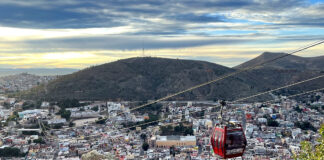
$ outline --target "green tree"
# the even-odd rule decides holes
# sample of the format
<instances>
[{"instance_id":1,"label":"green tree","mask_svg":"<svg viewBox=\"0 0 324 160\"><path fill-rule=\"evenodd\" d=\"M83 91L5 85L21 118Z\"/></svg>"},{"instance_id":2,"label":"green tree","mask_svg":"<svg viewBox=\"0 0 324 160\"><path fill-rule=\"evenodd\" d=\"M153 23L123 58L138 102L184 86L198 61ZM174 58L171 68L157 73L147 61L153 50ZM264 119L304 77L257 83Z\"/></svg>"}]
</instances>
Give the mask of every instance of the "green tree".
<instances>
[{"instance_id":1,"label":"green tree","mask_svg":"<svg viewBox=\"0 0 324 160\"><path fill-rule=\"evenodd\" d=\"M310 122L306 121L304 122L295 122L295 126L302 129L303 130L311 130L315 132L318 131L316 129Z\"/></svg>"},{"instance_id":2,"label":"green tree","mask_svg":"<svg viewBox=\"0 0 324 160\"><path fill-rule=\"evenodd\" d=\"M99 120L96 121L97 124L105 124L107 119L107 118L102 119L100 116ZM100 120L100 118L101 118L101 119Z\"/></svg>"},{"instance_id":3,"label":"green tree","mask_svg":"<svg viewBox=\"0 0 324 160\"><path fill-rule=\"evenodd\" d=\"M147 135L143 133L140 135L140 136L143 141L146 141Z\"/></svg>"},{"instance_id":4,"label":"green tree","mask_svg":"<svg viewBox=\"0 0 324 160\"><path fill-rule=\"evenodd\" d=\"M41 109L42 101L38 100L37 100L35 103L35 107L39 109L40 107Z\"/></svg>"},{"instance_id":5,"label":"green tree","mask_svg":"<svg viewBox=\"0 0 324 160\"><path fill-rule=\"evenodd\" d=\"M63 126L63 124L61 123L57 124L56 124L52 127L55 129L61 129Z\"/></svg>"},{"instance_id":6,"label":"green tree","mask_svg":"<svg viewBox=\"0 0 324 160\"><path fill-rule=\"evenodd\" d=\"M146 151L149 149L149 144L146 142L144 142L142 146L142 148L145 152Z\"/></svg>"},{"instance_id":7,"label":"green tree","mask_svg":"<svg viewBox=\"0 0 324 160\"><path fill-rule=\"evenodd\" d=\"M63 99L65 100L61 100L57 102L57 105L62 108L69 108L76 107L80 107L81 105L77 99Z\"/></svg>"},{"instance_id":8,"label":"green tree","mask_svg":"<svg viewBox=\"0 0 324 160\"><path fill-rule=\"evenodd\" d=\"M298 108L300 107L298 106L294 108L294 110L300 113L302 112L302 109Z\"/></svg>"},{"instance_id":9,"label":"green tree","mask_svg":"<svg viewBox=\"0 0 324 160\"><path fill-rule=\"evenodd\" d=\"M7 122L12 121L16 121L17 120L19 116L18 116L14 114L12 115L11 115L7 118Z\"/></svg>"},{"instance_id":10,"label":"green tree","mask_svg":"<svg viewBox=\"0 0 324 160\"><path fill-rule=\"evenodd\" d=\"M87 153L82 155L81 159L84 160L116 160L117 158L113 155L110 153L108 153L104 155L99 153L95 150L91 151Z\"/></svg>"},{"instance_id":11,"label":"green tree","mask_svg":"<svg viewBox=\"0 0 324 160\"><path fill-rule=\"evenodd\" d=\"M33 140L34 143L45 144L45 142L42 138L38 138L38 139Z\"/></svg>"},{"instance_id":12,"label":"green tree","mask_svg":"<svg viewBox=\"0 0 324 160\"><path fill-rule=\"evenodd\" d=\"M174 132L181 132L183 129L183 125L182 127L178 126L174 127Z\"/></svg>"},{"instance_id":13,"label":"green tree","mask_svg":"<svg viewBox=\"0 0 324 160\"><path fill-rule=\"evenodd\" d=\"M321 96L318 95L315 97L316 101L319 101L321 97Z\"/></svg>"},{"instance_id":14,"label":"green tree","mask_svg":"<svg viewBox=\"0 0 324 160\"><path fill-rule=\"evenodd\" d=\"M98 106L94 106L96 107L94 107L90 109L96 112L99 110Z\"/></svg>"},{"instance_id":15,"label":"green tree","mask_svg":"<svg viewBox=\"0 0 324 160\"><path fill-rule=\"evenodd\" d=\"M22 134L25 135L39 135L39 132L35 131L22 131Z\"/></svg>"},{"instance_id":16,"label":"green tree","mask_svg":"<svg viewBox=\"0 0 324 160\"><path fill-rule=\"evenodd\" d=\"M186 128L184 134L185 135L193 135L193 129L191 128Z\"/></svg>"},{"instance_id":17,"label":"green tree","mask_svg":"<svg viewBox=\"0 0 324 160\"><path fill-rule=\"evenodd\" d=\"M62 110L61 108L59 112L58 112L60 116L61 114L61 117L67 119L65 120L69 120L71 115L71 112L70 111L65 109L66 108L62 108Z\"/></svg>"},{"instance_id":18,"label":"green tree","mask_svg":"<svg viewBox=\"0 0 324 160\"><path fill-rule=\"evenodd\" d=\"M279 126L279 124L276 120L270 119L269 120L268 118L267 123L268 126L277 127Z\"/></svg>"},{"instance_id":19,"label":"green tree","mask_svg":"<svg viewBox=\"0 0 324 160\"><path fill-rule=\"evenodd\" d=\"M3 106L7 109L8 109L12 106L7 102L4 102Z\"/></svg>"},{"instance_id":20,"label":"green tree","mask_svg":"<svg viewBox=\"0 0 324 160\"><path fill-rule=\"evenodd\" d=\"M305 141L301 142L301 152L297 155L294 156L294 159L309 160L320 160L324 159L324 124L320 127L319 133L321 137L316 141L320 144L314 146L311 142L307 141Z\"/></svg>"},{"instance_id":21,"label":"green tree","mask_svg":"<svg viewBox=\"0 0 324 160\"><path fill-rule=\"evenodd\" d=\"M71 122L69 123L69 127L74 127L75 125L75 123Z\"/></svg>"},{"instance_id":22,"label":"green tree","mask_svg":"<svg viewBox=\"0 0 324 160\"><path fill-rule=\"evenodd\" d=\"M0 157L23 157L26 155L19 150L21 149L10 147L6 147L2 149L0 149Z\"/></svg>"},{"instance_id":23,"label":"green tree","mask_svg":"<svg viewBox=\"0 0 324 160\"><path fill-rule=\"evenodd\" d=\"M35 106L33 102L31 101L27 101L23 103L22 108L24 110L31 109L29 108L34 108Z\"/></svg>"}]
</instances>

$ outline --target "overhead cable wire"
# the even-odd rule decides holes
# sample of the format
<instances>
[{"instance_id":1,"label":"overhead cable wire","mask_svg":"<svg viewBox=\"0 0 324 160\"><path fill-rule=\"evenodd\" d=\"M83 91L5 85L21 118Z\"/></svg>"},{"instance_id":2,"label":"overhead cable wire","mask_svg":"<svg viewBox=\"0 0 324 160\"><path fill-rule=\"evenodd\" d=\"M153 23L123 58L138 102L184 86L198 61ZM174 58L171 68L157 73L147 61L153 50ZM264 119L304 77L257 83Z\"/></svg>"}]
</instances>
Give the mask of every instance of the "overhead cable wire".
<instances>
[{"instance_id":1,"label":"overhead cable wire","mask_svg":"<svg viewBox=\"0 0 324 160\"><path fill-rule=\"evenodd\" d=\"M241 69L231 73L225 75L210 81L197 85L179 92L166 96L148 103L130 109L130 111L133 111L150 105L176 96L190 91L207 85L211 84L216 82L238 74L244 72L255 69L269 63L273 62L277 60L294 54L305 50L316 46L321 44L324 43L324 40L320 40L320 41L313 43L304 47L302 47L296 50L286 54L277 57L261 63L254 66L249 67ZM119 115L123 113L118 114Z\"/></svg>"},{"instance_id":2,"label":"overhead cable wire","mask_svg":"<svg viewBox=\"0 0 324 160\"><path fill-rule=\"evenodd\" d=\"M312 93L322 91L324 91L324 88L319 88L321 89L316 89L304 92L292 95L291 95L284 97L289 99L290 98L299 96ZM277 100L271 100L263 102L264 103L269 103Z\"/></svg>"},{"instance_id":3,"label":"overhead cable wire","mask_svg":"<svg viewBox=\"0 0 324 160\"><path fill-rule=\"evenodd\" d=\"M120 129L122 130L127 130L129 129L143 126L153 123L161 122L169 119L170 118L165 118L160 120L145 123L143 124L138 125L125 128ZM317 89L309 91L296 94L288 96L286 97L289 98L298 96L312 93L322 91L324 91L324 88L320 88L322 89ZM186 122L186 120L178 122L173 122L166 125L168 125L175 124L183 122ZM194 113L203 112L201 111L194 111L196 112L191 112L191 114ZM264 103L268 103L273 101L275 100L269 100L271 101L262 102ZM211 108L217 108L221 106L215 106ZM203 116L199 116L196 118L201 118L205 116ZM210 115L212 115L219 114L217 113L213 114ZM205 108L203 111L206 110ZM180 116L182 116L181 114Z\"/></svg>"},{"instance_id":4,"label":"overhead cable wire","mask_svg":"<svg viewBox=\"0 0 324 160\"><path fill-rule=\"evenodd\" d=\"M165 119L155 120L157 121L148 122L146 123L133 126L120 129L117 130L127 130L133 128L144 126L150 124L164 121L170 119L168 118L163 118ZM324 88L319 88L321 89L316 89L300 93L288 96L286 96L286 98L290 98L303 95L312 93L322 91L324 91ZM187 122L187 120L183 120L179 122L173 122L165 125L177 124L178 123ZM268 100L270 101L261 102L264 103L268 103L276 100ZM202 112L200 111L196 111L194 112L190 112L191 114L193 113ZM202 118L205 116L197 116L199 117L195 117L198 118ZM221 106L214 106L211 108L216 108ZM96 135L88 136L89 137L101 135L99 134ZM215 113L210 115L212 115L212 116L217 114L219 113ZM176 116L179 117L183 115L181 115ZM205 110L207 109L203 109L203 111Z\"/></svg>"},{"instance_id":5,"label":"overhead cable wire","mask_svg":"<svg viewBox=\"0 0 324 160\"><path fill-rule=\"evenodd\" d=\"M241 98L237 100L233 101L233 103L240 102L238 101L243 101L247 99L249 99L262 95L273 92L274 91L280 90L281 89L288 88L288 87L297 85L303 83L314 80L319 78L324 77L324 75L321 75L319 76L305 80L291 84L284 86L274 89L264 92L260 93L250 96L243 98Z\"/></svg>"},{"instance_id":6,"label":"overhead cable wire","mask_svg":"<svg viewBox=\"0 0 324 160\"><path fill-rule=\"evenodd\" d=\"M276 88L277 89L272 89L272 90L259 93L255 94L254 95L243 98L241 98L237 100L230 102L233 103L245 100L252 98L268 93L276 91L282 89L290 87L304 83L317 79L324 77L324 74L322 74L322 75L311 78L297 82L291 84ZM134 128L142 126L149 124L160 122L164 121L169 119L170 118L166 118L158 120L150 122L149 122L142 124L131 126L132 127L122 128L121 130ZM193 113L202 112L200 111L196 111L194 112L190 112ZM203 111L207 109L203 109L202 111Z\"/></svg>"},{"instance_id":7,"label":"overhead cable wire","mask_svg":"<svg viewBox=\"0 0 324 160\"><path fill-rule=\"evenodd\" d=\"M286 98L290 98L299 96L313 93L321 91L324 91L324 88L319 88L321 89L316 89L300 93L291 95L286 97ZM268 100L270 101L261 102L263 103L267 103L272 102L277 100ZM200 116L200 118L204 117L205 116ZM217 107L219 107L218 105ZM215 115L214 113L213 115Z\"/></svg>"},{"instance_id":8,"label":"overhead cable wire","mask_svg":"<svg viewBox=\"0 0 324 160\"><path fill-rule=\"evenodd\" d=\"M299 96L308 94L321 91L324 91L324 88L319 88L321 89L317 89L304 92L288 96L285 98L290 98ZM188 121L186 120L181 120L183 121L170 123L168 125L180 123ZM276 100L271 100L263 102L264 103L268 103ZM197 119L205 117L203 116L198 116ZM212 116L217 114L219 113L214 113L212 114L210 115ZM219 106L215 106L212 108L221 107Z\"/></svg>"}]
</instances>

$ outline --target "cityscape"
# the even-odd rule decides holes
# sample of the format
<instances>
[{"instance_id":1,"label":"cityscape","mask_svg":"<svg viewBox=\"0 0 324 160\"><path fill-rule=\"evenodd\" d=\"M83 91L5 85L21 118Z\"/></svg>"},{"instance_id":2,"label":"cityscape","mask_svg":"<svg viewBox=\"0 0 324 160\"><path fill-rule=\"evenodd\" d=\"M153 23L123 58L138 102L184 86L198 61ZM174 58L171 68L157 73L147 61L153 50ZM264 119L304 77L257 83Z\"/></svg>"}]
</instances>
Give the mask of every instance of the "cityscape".
<instances>
[{"instance_id":1,"label":"cityscape","mask_svg":"<svg viewBox=\"0 0 324 160\"><path fill-rule=\"evenodd\" d=\"M324 90L308 94L302 101L284 96L276 96L275 100L262 103L229 103L223 107L222 119L220 116L220 101L164 101L148 105L142 109L131 112L132 108L149 102L134 102L126 101L122 102L63 100L53 103L43 101L37 102L21 100L1 96L1 141L2 157L17 155L31 159L82 159L91 154L112 159L219 159L213 152L210 139L215 125L221 121L241 122L247 142L246 150L241 159L291 159L301 150L301 142L306 140L315 143L320 136L317 131L324 122ZM174 155L170 149L174 146Z\"/></svg>"},{"instance_id":2,"label":"cityscape","mask_svg":"<svg viewBox=\"0 0 324 160\"><path fill-rule=\"evenodd\" d=\"M0 160L260 160L324 160L324 0L99 0L0 0Z\"/></svg>"}]
</instances>

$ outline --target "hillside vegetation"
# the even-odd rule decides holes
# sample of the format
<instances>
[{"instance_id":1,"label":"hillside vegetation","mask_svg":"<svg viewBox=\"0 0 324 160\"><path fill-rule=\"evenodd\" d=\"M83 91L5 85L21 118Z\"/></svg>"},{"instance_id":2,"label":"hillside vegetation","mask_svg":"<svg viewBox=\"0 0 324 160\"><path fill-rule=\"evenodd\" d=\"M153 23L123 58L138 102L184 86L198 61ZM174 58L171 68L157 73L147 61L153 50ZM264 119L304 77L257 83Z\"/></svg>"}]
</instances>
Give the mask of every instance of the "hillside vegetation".
<instances>
[{"instance_id":1,"label":"hillside vegetation","mask_svg":"<svg viewBox=\"0 0 324 160\"><path fill-rule=\"evenodd\" d=\"M47 85L43 85L18 95L22 97L32 99L38 99L55 100L64 99L95 100L136 100L140 101L157 99L188 88L201 83L206 82L248 66L255 65L255 61L260 61L274 57L279 54L266 53L246 63L234 68L230 68L216 64L202 61L172 59L144 57L145 58L131 58L117 61L89 68L67 75L61 77L51 82ZM308 62L304 66L304 68L300 65L284 66L289 63L282 62L277 64L270 64L264 67L256 69L252 71L241 73L237 75L183 94L173 98L173 100L213 100L220 99L233 100L237 98L247 96L258 92L263 91L321 74L323 69L321 65L314 62L312 67ZM317 88L321 86L324 87L323 81L318 80L292 88L288 89L293 92L297 92L306 89ZM292 61L288 55L283 61ZM270 99L269 95L260 97L262 99ZM299 57L296 59L312 59Z\"/></svg>"}]
</instances>

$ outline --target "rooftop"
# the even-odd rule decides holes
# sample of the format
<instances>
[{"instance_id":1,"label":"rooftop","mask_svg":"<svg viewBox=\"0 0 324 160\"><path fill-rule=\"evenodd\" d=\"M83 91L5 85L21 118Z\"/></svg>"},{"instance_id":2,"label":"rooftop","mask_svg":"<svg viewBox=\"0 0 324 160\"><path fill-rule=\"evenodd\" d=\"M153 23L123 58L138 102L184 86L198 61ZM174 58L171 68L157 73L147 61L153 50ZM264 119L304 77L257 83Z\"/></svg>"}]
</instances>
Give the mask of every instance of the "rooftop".
<instances>
[{"instance_id":1,"label":"rooftop","mask_svg":"<svg viewBox=\"0 0 324 160\"><path fill-rule=\"evenodd\" d=\"M182 136L173 135L169 136L157 136L157 141L173 141L171 140L176 141L194 141L196 140L196 136Z\"/></svg>"}]
</instances>

